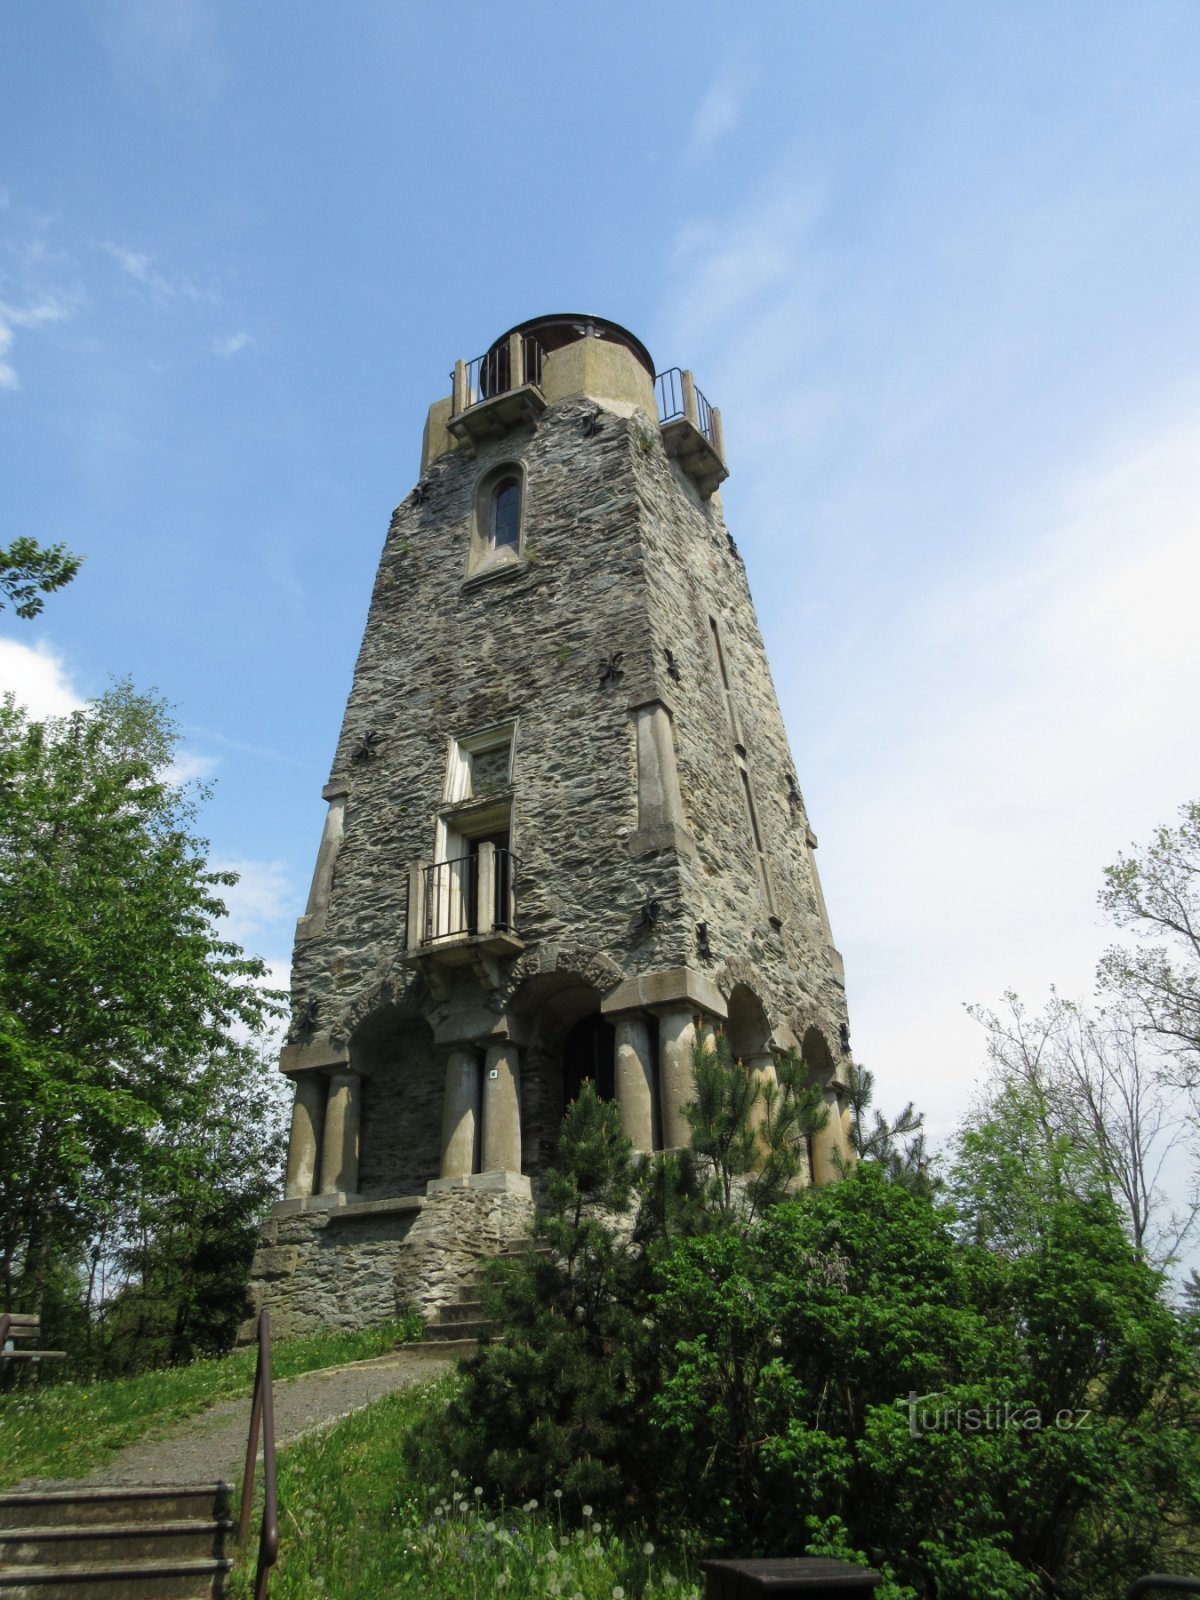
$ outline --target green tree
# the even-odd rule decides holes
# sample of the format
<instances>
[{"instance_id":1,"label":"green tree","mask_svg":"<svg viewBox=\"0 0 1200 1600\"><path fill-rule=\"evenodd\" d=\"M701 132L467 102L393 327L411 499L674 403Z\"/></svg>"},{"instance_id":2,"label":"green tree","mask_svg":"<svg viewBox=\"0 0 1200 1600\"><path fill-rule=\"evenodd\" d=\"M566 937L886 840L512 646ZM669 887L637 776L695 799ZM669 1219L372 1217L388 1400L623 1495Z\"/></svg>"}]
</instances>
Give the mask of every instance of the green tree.
<instances>
[{"instance_id":1,"label":"green tree","mask_svg":"<svg viewBox=\"0 0 1200 1600\"><path fill-rule=\"evenodd\" d=\"M774 1077L758 1078L733 1056L727 1036L721 1030L709 1044L698 1040L693 1053L694 1099L685 1109L691 1133L691 1152L707 1187L708 1209L711 1216L751 1218L784 1197L805 1170L808 1139L825 1126L828 1116L820 1091L809 1084L807 1069L794 1051L776 1059Z\"/></svg>"},{"instance_id":2,"label":"green tree","mask_svg":"<svg viewBox=\"0 0 1200 1600\"><path fill-rule=\"evenodd\" d=\"M78 572L82 559L68 552L62 543L42 548L35 540L20 536L7 547L0 547L0 592L14 608L16 616L30 620L44 609L43 595L60 589L70 582ZM4 609L4 600L0 598L0 610Z\"/></svg>"},{"instance_id":3,"label":"green tree","mask_svg":"<svg viewBox=\"0 0 1200 1600\"><path fill-rule=\"evenodd\" d=\"M224 910L219 891L236 879L208 867L204 841L193 835L196 799L168 776L177 733L163 703L122 685L72 716L35 723L8 697L0 708L0 1289L4 1302L39 1309L59 1263L81 1263L129 1224L127 1209L188 1128L197 1129L196 1096L205 1076L238 1061L235 1031L253 1032L271 1015L274 1000L262 987L264 967L221 936L215 923Z\"/></svg>"},{"instance_id":4,"label":"green tree","mask_svg":"<svg viewBox=\"0 0 1200 1600\"><path fill-rule=\"evenodd\" d=\"M1101 984L1132 1002L1175 1062L1175 1080L1190 1090L1200 1089L1200 801L1181 806L1179 826L1158 828L1148 845L1120 858L1106 870L1101 904L1117 925L1132 930L1143 942L1139 948L1113 947L1104 955L1100 970Z\"/></svg>"},{"instance_id":5,"label":"green tree","mask_svg":"<svg viewBox=\"0 0 1200 1600\"><path fill-rule=\"evenodd\" d=\"M1135 1248L1162 1262L1173 1256L1195 1223L1197 1200L1169 1211L1162 1177L1171 1153L1192 1142L1195 1135L1179 1090L1163 1080L1162 1063L1137 1014L1119 998L1108 1008L1093 1010L1063 999L1053 991L1041 1013L1032 1013L1013 992L1005 995L1001 1011L971 1006L968 1011L986 1030L990 1074L983 1105L996 1104L1011 1090L1010 1106L1021 1104L1029 1133L1043 1153L1060 1151L1060 1170L1077 1194L1101 1187L1122 1213Z\"/></svg>"},{"instance_id":6,"label":"green tree","mask_svg":"<svg viewBox=\"0 0 1200 1600\"><path fill-rule=\"evenodd\" d=\"M848 1103L851 1111L850 1144L856 1160L879 1163L889 1179L924 1194L932 1194L937 1182L930 1175L930 1162L922 1130L924 1118L910 1100L895 1118L888 1120L876 1109L869 1123L867 1113L874 1107L875 1075L865 1067L850 1061L847 1071Z\"/></svg>"}]
</instances>

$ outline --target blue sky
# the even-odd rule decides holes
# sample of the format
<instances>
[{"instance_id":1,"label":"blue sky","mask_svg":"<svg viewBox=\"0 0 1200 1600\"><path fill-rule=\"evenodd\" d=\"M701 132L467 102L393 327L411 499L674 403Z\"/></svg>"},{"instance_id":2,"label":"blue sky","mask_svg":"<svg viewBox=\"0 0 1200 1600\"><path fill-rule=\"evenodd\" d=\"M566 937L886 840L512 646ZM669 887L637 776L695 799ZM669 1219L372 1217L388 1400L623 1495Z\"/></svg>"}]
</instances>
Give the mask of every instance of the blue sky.
<instances>
[{"instance_id":1,"label":"blue sky","mask_svg":"<svg viewBox=\"0 0 1200 1600\"><path fill-rule=\"evenodd\" d=\"M0 681L41 712L102 691L111 673L167 695L187 732L187 763L216 784L203 818L216 857L244 872L231 901L235 933L284 970L320 834L325 782L389 514L414 484L425 407L448 388L448 370L516 321L552 310L590 310L634 329L662 367L686 364L723 415L731 465L725 515L745 557L814 827L835 933L845 955L856 1054L876 1070L885 1104L914 1097L943 1129L967 1106L983 1043L961 1007L1016 987L1038 1002L1050 983L1083 996L1108 935L1095 903L1102 865L1200 793L1195 726L1200 493L1200 12L1194 4L674 3L413 5L299 0L6 0L0 70L0 536L61 540L88 557L80 577L31 625L0 614Z\"/></svg>"}]
</instances>

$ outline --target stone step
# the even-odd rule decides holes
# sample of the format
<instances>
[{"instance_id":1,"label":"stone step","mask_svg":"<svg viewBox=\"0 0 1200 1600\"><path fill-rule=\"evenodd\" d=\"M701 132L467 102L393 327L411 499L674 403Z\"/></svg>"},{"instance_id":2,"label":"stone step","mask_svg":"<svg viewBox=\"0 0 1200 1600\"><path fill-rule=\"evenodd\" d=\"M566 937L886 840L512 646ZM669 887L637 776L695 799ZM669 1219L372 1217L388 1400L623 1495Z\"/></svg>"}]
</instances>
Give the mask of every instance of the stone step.
<instances>
[{"instance_id":1,"label":"stone step","mask_svg":"<svg viewBox=\"0 0 1200 1600\"><path fill-rule=\"evenodd\" d=\"M0 1527L0 1572L6 1565L27 1566L82 1566L89 1563L114 1561L132 1563L222 1556L226 1537L232 1533L233 1523L230 1519L190 1520L107 1523L91 1523L47 1527L29 1526L18 1528Z\"/></svg>"},{"instance_id":2,"label":"stone step","mask_svg":"<svg viewBox=\"0 0 1200 1600\"><path fill-rule=\"evenodd\" d=\"M450 1323L481 1320L483 1315L483 1304L477 1297L446 1305L441 1308L438 1320L441 1323Z\"/></svg>"},{"instance_id":3,"label":"stone step","mask_svg":"<svg viewBox=\"0 0 1200 1600\"><path fill-rule=\"evenodd\" d=\"M445 1321L431 1324L426 1327L424 1340L424 1344L435 1343L443 1345L460 1341L466 1339L477 1340L491 1330L491 1322L484 1319L457 1321Z\"/></svg>"},{"instance_id":4,"label":"stone step","mask_svg":"<svg viewBox=\"0 0 1200 1600\"><path fill-rule=\"evenodd\" d=\"M144 1562L95 1562L73 1566L13 1566L0 1568L0 1600L206 1600L226 1594L225 1578L234 1565L228 1557Z\"/></svg>"},{"instance_id":5,"label":"stone step","mask_svg":"<svg viewBox=\"0 0 1200 1600\"><path fill-rule=\"evenodd\" d=\"M52 1490L7 1492L0 1495L0 1524L5 1530L134 1522L139 1523L223 1519L232 1505L232 1488L223 1482L172 1486L108 1486Z\"/></svg>"},{"instance_id":6,"label":"stone step","mask_svg":"<svg viewBox=\"0 0 1200 1600\"><path fill-rule=\"evenodd\" d=\"M478 1340L473 1337L464 1337L430 1338L428 1329L424 1343L405 1346L406 1352L414 1355L442 1359L449 1357L458 1357L474 1353L478 1346Z\"/></svg>"}]
</instances>

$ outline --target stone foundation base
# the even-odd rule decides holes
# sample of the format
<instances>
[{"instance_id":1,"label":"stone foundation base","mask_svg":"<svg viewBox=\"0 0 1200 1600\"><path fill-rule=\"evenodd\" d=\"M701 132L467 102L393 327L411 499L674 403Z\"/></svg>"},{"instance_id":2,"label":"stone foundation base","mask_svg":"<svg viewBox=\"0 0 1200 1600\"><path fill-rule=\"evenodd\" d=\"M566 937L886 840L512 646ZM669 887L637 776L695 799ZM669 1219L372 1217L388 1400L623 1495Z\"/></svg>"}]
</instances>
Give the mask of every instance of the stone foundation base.
<instances>
[{"instance_id":1,"label":"stone foundation base","mask_svg":"<svg viewBox=\"0 0 1200 1600\"><path fill-rule=\"evenodd\" d=\"M496 1173L431 1182L428 1195L335 1204L285 1202L264 1226L252 1265L248 1299L253 1315L239 1330L240 1343L255 1338L257 1313L265 1308L271 1313L273 1336L283 1337L329 1330L354 1330L383 1322L411 1309L429 1322L473 1280L482 1261L530 1233L535 1211L528 1179L516 1174Z\"/></svg>"}]
</instances>

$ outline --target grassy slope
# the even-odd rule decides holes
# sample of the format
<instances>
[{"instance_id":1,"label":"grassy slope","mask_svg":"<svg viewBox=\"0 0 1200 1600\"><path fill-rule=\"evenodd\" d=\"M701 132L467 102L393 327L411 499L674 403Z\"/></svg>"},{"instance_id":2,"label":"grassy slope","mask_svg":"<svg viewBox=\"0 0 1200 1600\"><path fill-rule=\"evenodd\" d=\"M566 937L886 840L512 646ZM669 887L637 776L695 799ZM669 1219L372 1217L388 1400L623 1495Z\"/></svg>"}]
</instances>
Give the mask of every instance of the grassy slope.
<instances>
[{"instance_id":1,"label":"grassy slope","mask_svg":"<svg viewBox=\"0 0 1200 1600\"><path fill-rule=\"evenodd\" d=\"M272 1600L363 1600L363 1596L418 1595L424 1600L522 1600L533 1595L570 1600L695 1600L698 1587L693 1567L681 1552L662 1553L645 1535L620 1539L548 1488L544 1507L490 1508L447 1462L442 1483L415 1482L403 1460L403 1434L428 1407L443 1404L453 1378L395 1393L314 1436L299 1441L278 1457L281 1557L270 1582ZM248 1551L239 1565L232 1592L236 1600L247 1600L253 1589L253 1561Z\"/></svg>"},{"instance_id":2,"label":"grassy slope","mask_svg":"<svg viewBox=\"0 0 1200 1600\"><path fill-rule=\"evenodd\" d=\"M157 1434L172 1423L228 1399L251 1394L256 1356L252 1348L222 1358L197 1362L184 1367L147 1372L132 1378L84 1384L66 1383L32 1388L0 1397L0 1488L30 1477L69 1478L92 1470L129 1443ZM277 1379L382 1354L393 1348L401 1330L396 1323L358 1333L326 1334L275 1342L273 1353L273 1372Z\"/></svg>"}]
</instances>

